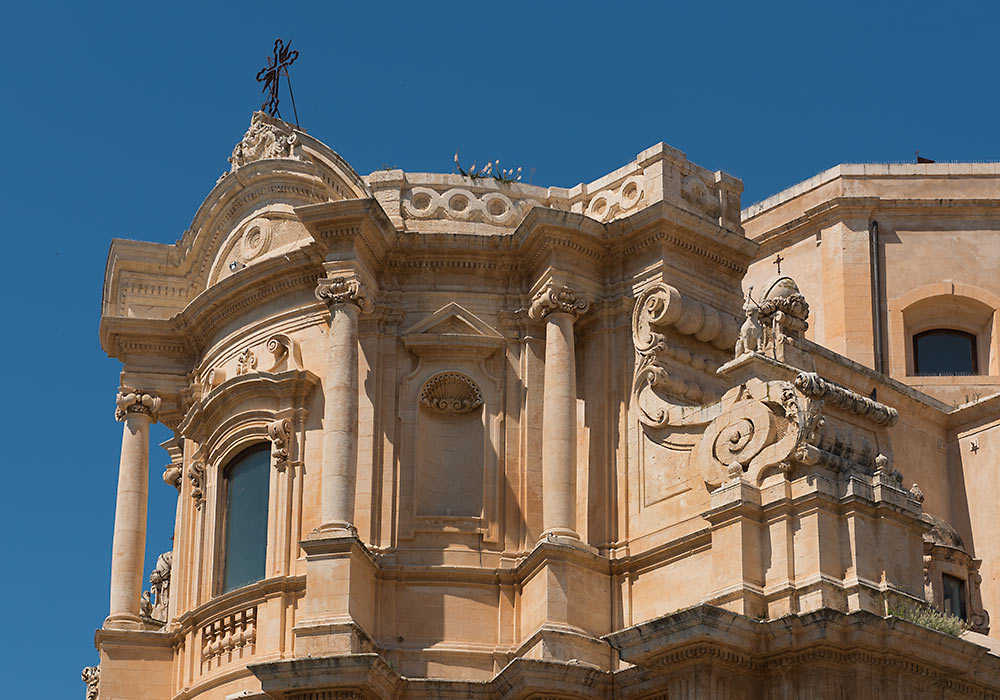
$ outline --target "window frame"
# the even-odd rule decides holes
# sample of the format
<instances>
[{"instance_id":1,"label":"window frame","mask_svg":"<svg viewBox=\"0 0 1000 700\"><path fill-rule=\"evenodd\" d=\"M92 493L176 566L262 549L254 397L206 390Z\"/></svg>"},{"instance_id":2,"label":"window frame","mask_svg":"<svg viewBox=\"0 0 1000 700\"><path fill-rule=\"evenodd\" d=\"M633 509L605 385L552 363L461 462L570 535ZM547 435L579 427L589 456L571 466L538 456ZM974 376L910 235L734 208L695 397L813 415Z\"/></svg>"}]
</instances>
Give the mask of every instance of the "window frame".
<instances>
[{"instance_id":1,"label":"window frame","mask_svg":"<svg viewBox=\"0 0 1000 700\"><path fill-rule=\"evenodd\" d=\"M914 333L911 338L911 346L913 361L913 376L924 377L944 376L948 377L981 376L979 372L979 338L976 334L963 329L944 327L931 328ZM953 373L932 373L920 371L919 348L919 341L924 337L937 336L954 336L961 337L969 341L970 349L971 372Z\"/></svg>"},{"instance_id":2,"label":"window frame","mask_svg":"<svg viewBox=\"0 0 1000 700\"><path fill-rule=\"evenodd\" d=\"M941 587L942 591L941 604L942 611L967 622L969 609L966 580L958 576L946 572L942 572L941 577ZM957 583L959 614L956 615L948 605L946 594L949 588L946 584L949 579Z\"/></svg>"},{"instance_id":3,"label":"window frame","mask_svg":"<svg viewBox=\"0 0 1000 700\"><path fill-rule=\"evenodd\" d=\"M218 507L217 528L217 550L216 571L213 597L230 593L268 578L268 537L271 515L270 511L271 493L271 479L270 468L272 443L266 440L260 440L246 445L223 463L219 469ZM257 580L226 590L227 553L229 537L229 472L242 460L257 452L266 453L268 465L266 483L268 508L265 514L264 541L264 565L261 577Z\"/></svg>"}]
</instances>

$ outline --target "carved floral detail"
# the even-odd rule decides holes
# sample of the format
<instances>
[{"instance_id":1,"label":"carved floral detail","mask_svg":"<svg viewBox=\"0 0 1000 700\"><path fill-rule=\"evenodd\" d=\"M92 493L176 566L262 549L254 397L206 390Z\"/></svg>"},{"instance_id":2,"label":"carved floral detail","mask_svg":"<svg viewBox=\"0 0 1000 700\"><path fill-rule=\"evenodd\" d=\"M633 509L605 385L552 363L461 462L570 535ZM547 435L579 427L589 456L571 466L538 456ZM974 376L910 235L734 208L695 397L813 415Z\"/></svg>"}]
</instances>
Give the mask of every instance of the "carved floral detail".
<instances>
[{"instance_id":1,"label":"carved floral detail","mask_svg":"<svg viewBox=\"0 0 1000 700\"><path fill-rule=\"evenodd\" d=\"M161 399L153 394L137 391L129 387L122 387L116 398L116 412L115 416L117 421L123 421L128 413L136 413L148 415L152 421L157 421L158 411L161 404Z\"/></svg>"},{"instance_id":2,"label":"carved floral detail","mask_svg":"<svg viewBox=\"0 0 1000 700\"><path fill-rule=\"evenodd\" d=\"M232 172L245 165L258 160L274 158L286 158L302 160L293 152L299 137L288 123L256 111L252 117L250 126L240 142L236 145L229 160Z\"/></svg>"},{"instance_id":3,"label":"carved floral detail","mask_svg":"<svg viewBox=\"0 0 1000 700\"><path fill-rule=\"evenodd\" d=\"M370 302L365 285L356 276L322 277L318 282L315 292L316 298L330 305L351 303L357 306L362 310L368 310Z\"/></svg>"},{"instance_id":4,"label":"carved floral detail","mask_svg":"<svg viewBox=\"0 0 1000 700\"><path fill-rule=\"evenodd\" d=\"M471 412L483 404L482 394L477 384L470 378L463 374L454 372L448 372L434 376L425 383L421 391L419 400L422 405L435 412L441 413L462 414Z\"/></svg>"},{"instance_id":5,"label":"carved floral detail","mask_svg":"<svg viewBox=\"0 0 1000 700\"><path fill-rule=\"evenodd\" d=\"M540 319L554 312L568 313L574 316L584 313L589 307L589 302L569 287L564 285L558 286L552 282L548 282L533 298L529 311L529 316L534 319Z\"/></svg>"},{"instance_id":6,"label":"carved floral detail","mask_svg":"<svg viewBox=\"0 0 1000 700\"><path fill-rule=\"evenodd\" d=\"M247 374L256 369L258 362L255 354L251 348L247 348L237 358L236 376Z\"/></svg>"},{"instance_id":7,"label":"carved floral detail","mask_svg":"<svg viewBox=\"0 0 1000 700\"><path fill-rule=\"evenodd\" d=\"M189 480L192 485L191 496L195 503L196 508L201 508L205 500L204 487L205 472L203 463L199 461L194 461L189 466L187 474Z\"/></svg>"},{"instance_id":8,"label":"carved floral detail","mask_svg":"<svg viewBox=\"0 0 1000 700\"><path fill-rule=\"evenodd\" d=\"M268 424L268 435L273 444L272 451L272 458L274 467L280 472L284 471L288 464L289 458L289 444L291 435L292 425L290 419L279 419Z\"/></svg>"},{"instance_id":9,"label":"carved floral detail","mask_svg":"<svg viewBox=\"0 0 1000 700\"><path fill-rule=\"evenodd\" d=\"M82 681L86 684L85 700L97 700L99 695L100 681L100 665L86 667L82 670L81 677Z\"/></svg>"}]
</instances>

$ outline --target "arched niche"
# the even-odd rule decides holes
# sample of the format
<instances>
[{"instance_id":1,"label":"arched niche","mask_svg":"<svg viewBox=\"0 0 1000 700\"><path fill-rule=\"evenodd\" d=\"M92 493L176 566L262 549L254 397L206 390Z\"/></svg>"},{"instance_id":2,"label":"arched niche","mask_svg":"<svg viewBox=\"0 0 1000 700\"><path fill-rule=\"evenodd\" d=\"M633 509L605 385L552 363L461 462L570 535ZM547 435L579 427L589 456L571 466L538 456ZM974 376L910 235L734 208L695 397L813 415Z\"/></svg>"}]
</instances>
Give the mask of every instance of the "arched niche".
<instances>
[{"instance_id":1,"label":"arched niche","mask_svg":"<svg viewBox=\"0 0 1000 700\"><path fill-rule=\"evenodd\" d=\"M484 498L484 474L488 450L487 429L484 419L483 393L474 380L461 372L442 372L427 379L420 390L417 417L417 435L414 489L414 506L416 516L431 517L437 516L480 518L483 512Z\"/></svg>"}]
</instances>

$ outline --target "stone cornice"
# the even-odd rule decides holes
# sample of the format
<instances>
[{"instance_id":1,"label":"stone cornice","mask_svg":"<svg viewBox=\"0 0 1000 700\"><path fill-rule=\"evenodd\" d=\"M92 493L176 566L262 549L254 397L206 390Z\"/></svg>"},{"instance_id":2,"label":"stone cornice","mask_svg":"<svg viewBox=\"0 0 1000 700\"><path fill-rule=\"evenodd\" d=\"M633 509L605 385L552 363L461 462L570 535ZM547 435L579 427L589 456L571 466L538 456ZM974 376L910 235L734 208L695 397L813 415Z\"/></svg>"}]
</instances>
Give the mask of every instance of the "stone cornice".
<instances>
[{"instance_id":1,"label":"stone cornice","mask_svg":"<svg viewBox=\"0 0 1000 700\"><path fill-rule=\"evenodd\" d=\"M362 198L296 207L295 212L319 246L319 254L326 259L334 255L337 259L357 258L376 269L381 267L388 252L397 245L398 233L379 203L374 197Z\"/></svg>"}]
</instances>

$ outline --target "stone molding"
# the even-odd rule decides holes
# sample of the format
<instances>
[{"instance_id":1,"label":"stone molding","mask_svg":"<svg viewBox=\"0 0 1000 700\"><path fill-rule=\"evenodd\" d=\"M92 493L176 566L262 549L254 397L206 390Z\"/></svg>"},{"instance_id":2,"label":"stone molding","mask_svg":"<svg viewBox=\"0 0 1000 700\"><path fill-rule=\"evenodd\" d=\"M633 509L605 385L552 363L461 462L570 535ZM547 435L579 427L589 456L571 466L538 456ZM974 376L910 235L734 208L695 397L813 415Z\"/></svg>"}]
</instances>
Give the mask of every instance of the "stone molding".
<instances>
[{"instance_id":1,"label":"stone molding","mask_svg":"<svg viewBox=\"0 0 1000 700\"><path fill-rule=\"evenodd\" d=\"M129 387L122 387L119 391L116 398L116 406L115 419L120 422L125 420L126 416L131 413L147 415L153 423L157 421L161 402L161 398L154 394L136 390Z\"/></svg>"},{"instance_id":2,"label":"stone molding","mask_svg":"<svg viewBox=\"0 0 1000 700\"><path fill-rule=\"evenodd\" d=\"M796 388L803 394L808 397L827 401L840 408L884 426L891 427L898 421L899 415L896 409L859 394L828 380L822 378L814 372L803 372L798 374L794 382Z\"/></svg>"},{"instance_id":3,"label":"stone molding","mask_svg":"<svg viewBox=\"0 0 1000 700\"><path fill-rule=\"evenodd\" d=\"M533 319L542 319L552 313L558 312L569 314L575 318L584 313L589 309L590 304L582 295L569 286L565 285L558 285L550 280L533 297L529 310L529 316Z\"/></svg>"}]
</instances>

